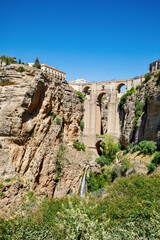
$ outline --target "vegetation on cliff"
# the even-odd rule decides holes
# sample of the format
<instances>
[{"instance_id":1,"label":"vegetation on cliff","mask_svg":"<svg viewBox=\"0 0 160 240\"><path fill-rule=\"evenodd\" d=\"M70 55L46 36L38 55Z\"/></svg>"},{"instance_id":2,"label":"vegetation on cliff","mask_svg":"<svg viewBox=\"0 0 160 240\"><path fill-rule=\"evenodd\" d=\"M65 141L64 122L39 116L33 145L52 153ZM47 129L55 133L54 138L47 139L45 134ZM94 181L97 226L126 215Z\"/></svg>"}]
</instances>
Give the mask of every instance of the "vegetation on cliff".
<instances>
[{"instance_id":1,"label":"vegetation on cliff","mask_svg":"<svg viewBox=\"0 0 160 240\"><path fill-rule=\"evenodd\" d=\"M33 213L26 212L26 216L18 216L10 220L0 219L0 239L6 240L23 239L44 239L49 240L53 239L58 240L64 239L68 240L83 239L93 239L97 240L106 239L121 239L125 240L132 239L149 239L151 240L160 238L160 210L159 206L160 202L159 174L154 174L149 176L143 175L135 175L128 178L120 178L114 182L112 186L107 187L100 198L88 197L82 200L78 196L60 199L45 199L39 207L37 211Z\"/></svg>"}]
</instances>

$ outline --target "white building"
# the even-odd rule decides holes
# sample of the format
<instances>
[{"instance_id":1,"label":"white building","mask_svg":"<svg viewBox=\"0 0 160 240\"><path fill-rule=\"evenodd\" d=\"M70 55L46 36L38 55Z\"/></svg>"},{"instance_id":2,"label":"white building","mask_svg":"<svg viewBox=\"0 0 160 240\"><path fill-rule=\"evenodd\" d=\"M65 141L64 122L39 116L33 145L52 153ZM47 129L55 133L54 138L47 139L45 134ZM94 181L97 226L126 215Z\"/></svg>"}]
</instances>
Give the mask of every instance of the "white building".
<instances>
[{"instance_id":1,"label":"white building","mask_svg":"<svg viewBox=\"0 0 160 240\"><path fill-rule=\"evenodd\" d=\"M64 80L66 80L66 73L61 71L58 69L53 67L46 64L41 64L41 70L44 72L46 72L51 75L55 77L55 79ZM33 63L28 63L29 66L33 66L35 64Z\"/></svg>"},{"instance_id":2,"label":"white building","mask_svg":"<svg viewBox=\"0 0 160 240\"><path fill-rule=\"evenodd\" d=\"M153 73L154 72L158 69L160 69L160 59L158 59L158 60L153 62L149 64L149 73Z\"/></svg>"},{"instance_id":3,"label":"white building","mask_svg":"<svg viewBox=\"0 0 160 240\"><path fill-rule=\"evenodd\" d=\"M57 79L61 80L65 80L66 78L66 73L61 71L58 69L53 67L46 64L41 64L41 69L42 71L46 71L48 73L52 75Z\"/></svg>"}]
</instances>

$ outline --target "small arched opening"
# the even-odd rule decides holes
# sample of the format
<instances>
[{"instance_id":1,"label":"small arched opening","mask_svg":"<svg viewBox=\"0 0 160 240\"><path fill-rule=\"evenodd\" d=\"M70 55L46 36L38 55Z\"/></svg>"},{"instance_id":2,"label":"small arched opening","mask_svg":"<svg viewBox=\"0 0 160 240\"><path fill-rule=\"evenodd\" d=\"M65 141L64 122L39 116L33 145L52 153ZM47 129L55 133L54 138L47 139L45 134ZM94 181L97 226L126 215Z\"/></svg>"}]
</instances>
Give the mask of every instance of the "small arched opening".
<instances>
[{"instance_id":1,"label":"small arched opening","mask_svg":"<svg viewBox=\"0 0 160 240\"><path fill-rule=\"evenodd\" d=\"M106 92L102 92L98 95L97 100L99 104L100 105L101 105L101 101L104 99L102 98L105 94L106 96Z\"/></svg>"},{"instance_id":2,"label":"small arched opening","mask_svg":"<svg viewBox=\"0 0 160 240\"><path fill-rule=\"evenodd\" d=\"M85 86L87 87L84 87L83 92L87 95L89 95L91 91L91 88L89 86Z\"/></svg>"},{"instance_id":3,"label":"small arched opening","mask_svg":"<svg viewBox=\"0 0 160 240\"><path fill-rule=\"evenodd\" d=\"M100 142L101 144L101 140L100 140L98 141L97 141L96 145L96 149L99 156L103 155L102 154L101 147Z\"/></svg>"},{"instance_id":4,"label":"small arched opening","mask_svg":"<svg viewBox=\"0 0 160 240\"><path fill-rule=\"evenodd\" d=\"M126 90L126 85L123 83L122 83L118 85L117 88L118 93L125 93L127 89Z\"/></svg>"}]
</instances>

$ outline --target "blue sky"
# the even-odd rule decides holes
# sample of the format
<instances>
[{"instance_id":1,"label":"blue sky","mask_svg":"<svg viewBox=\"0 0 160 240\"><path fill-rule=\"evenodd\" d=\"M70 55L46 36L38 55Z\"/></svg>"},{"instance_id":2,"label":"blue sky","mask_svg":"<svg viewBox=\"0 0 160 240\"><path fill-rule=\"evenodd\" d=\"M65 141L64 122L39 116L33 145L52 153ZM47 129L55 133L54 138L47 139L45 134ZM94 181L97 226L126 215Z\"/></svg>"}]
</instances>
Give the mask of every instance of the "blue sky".
<instances>
[{"instance_id":1,"label":"blue sky","mask_svg":"<svg viewBox=\"0 0 160 240\"><path fill-rule=\"evenodd\" d=\"M0 29L0 55L3 54L20 58L26 62L33 62L38 55L41 64L43 62L58 68L67 73L67 80L71 81L79 78L83 78L89 81L101 81L134 77L147 73L149 63L160 58L160 0L154 0L150 1L146 0L123 1L115 0L110 1L106 0L52 0L40 1L42 0L14 1L9 0L7 1L1 1L0 8L1 12L0 17L1 26Z\"/></svg>"}]
</instances>

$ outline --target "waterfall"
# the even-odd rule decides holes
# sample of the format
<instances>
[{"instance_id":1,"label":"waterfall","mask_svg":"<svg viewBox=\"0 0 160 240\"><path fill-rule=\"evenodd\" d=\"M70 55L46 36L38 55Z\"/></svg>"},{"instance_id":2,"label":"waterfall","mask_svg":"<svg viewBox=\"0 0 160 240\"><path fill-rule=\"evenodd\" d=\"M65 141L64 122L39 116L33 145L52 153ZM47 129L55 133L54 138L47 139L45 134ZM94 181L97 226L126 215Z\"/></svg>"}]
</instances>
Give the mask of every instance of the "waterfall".
<instances>
[{"instance_id":1,"label":"waterfall","mask_svg":"<svg viewBox=\"0 0 160 240\"><path fill-rule=\"evenodd\" d=\"M82 181L81 186L80 193L80 197L85 196L85 189L86 177L87 169L89 168L86 168Z\"/></svg>"}]
</instances>

